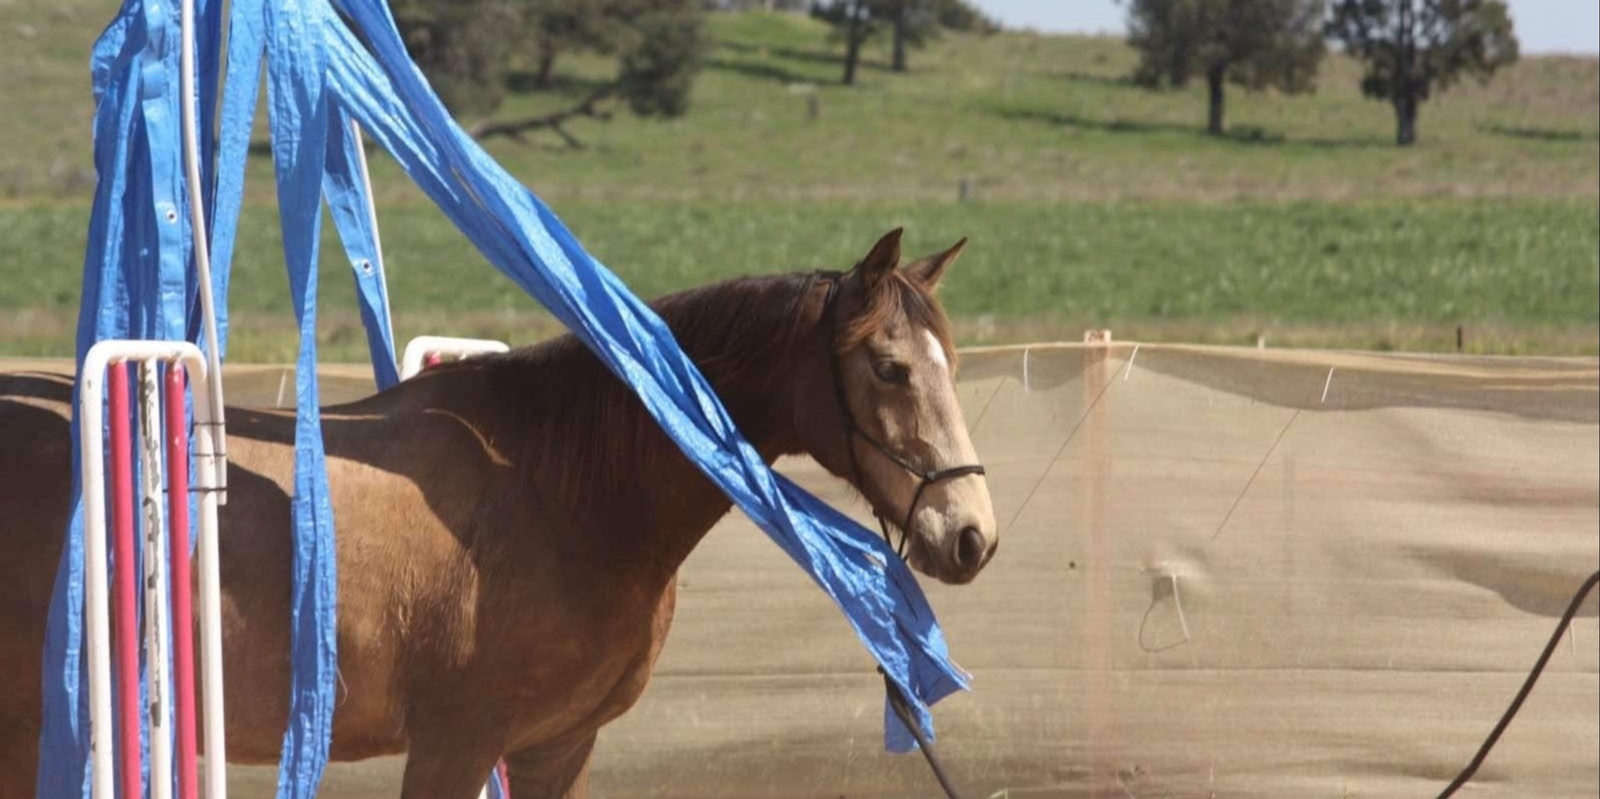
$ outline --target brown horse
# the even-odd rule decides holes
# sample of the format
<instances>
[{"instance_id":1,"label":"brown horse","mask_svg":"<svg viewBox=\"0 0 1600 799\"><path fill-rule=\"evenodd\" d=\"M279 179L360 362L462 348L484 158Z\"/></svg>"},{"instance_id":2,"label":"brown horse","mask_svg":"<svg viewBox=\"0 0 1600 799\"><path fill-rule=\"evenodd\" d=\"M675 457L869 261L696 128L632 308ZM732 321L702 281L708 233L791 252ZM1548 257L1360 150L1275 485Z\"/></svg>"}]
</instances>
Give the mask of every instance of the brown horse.
<instances>
[{"instance_id":1,"label":"brown horse","mask_svg":"<svg viewBox=\"0 0 1600 799\"><path fill-rule=\"evenodd\" d=\"M402 796L414 799L470 799L498 758L506 757L518 799L585 795L588 763L598 729L630 708L644 689L673 617L676 571L703 536L731 507L730 501L678 451L627 388L576 340L566 337L527 349L441 367L360 402L323 411L328 473L337 528L340 686L331 745L335 761L407 752ZM946 583L970 582L998 544L989 494L981 475L962 474L926 483L896 461L930 473L977 462L955 398L949 325L932 291L963 246L900 267L898 230L883 238L857 268L840 277L805 275L740 279L667 297L655 306L721 396L736 423L769 463L786 454L809 454L835 475L848 479L885 519L912 521L904 536L911 566ZM288 715L290 523L293 417L283 412L230 410L230 497L220 519L229 761L275 763ZM40 724L40 668L48 603L69 507L68 379L21 375L0 378L0 571L0 665L8 675L0 704L0 796L31 796Z\"/></svg>"}]
</instances>

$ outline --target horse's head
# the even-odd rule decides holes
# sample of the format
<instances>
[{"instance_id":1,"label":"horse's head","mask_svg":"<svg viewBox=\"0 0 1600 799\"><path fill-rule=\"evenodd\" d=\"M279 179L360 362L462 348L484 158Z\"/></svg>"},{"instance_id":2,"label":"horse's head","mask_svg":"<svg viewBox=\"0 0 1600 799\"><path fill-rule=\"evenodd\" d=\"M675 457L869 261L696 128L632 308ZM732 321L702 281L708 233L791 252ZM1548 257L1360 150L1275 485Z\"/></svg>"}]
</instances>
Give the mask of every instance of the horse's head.
<instances>
[{"instance_id":1,"label":"horse's head","mask_svg":"<svg viewBox=\"0 0 1600 799\"><path fill-rule=\"evenodd\" d=\"M999 539L988 489L954 392L956 361L946 314L933 293L943 275L965 247L965 240L944 252L901 265L899 229L882 238L862 262L846 274L828 278L819 316L824 364L815 369L814 389L801 409L799 423L808 451L829 471L851 482L868 500L881 520L900 532L899 549L913 568L949 584L969 583L994 555Z\"/></svg>"}]
</instances>

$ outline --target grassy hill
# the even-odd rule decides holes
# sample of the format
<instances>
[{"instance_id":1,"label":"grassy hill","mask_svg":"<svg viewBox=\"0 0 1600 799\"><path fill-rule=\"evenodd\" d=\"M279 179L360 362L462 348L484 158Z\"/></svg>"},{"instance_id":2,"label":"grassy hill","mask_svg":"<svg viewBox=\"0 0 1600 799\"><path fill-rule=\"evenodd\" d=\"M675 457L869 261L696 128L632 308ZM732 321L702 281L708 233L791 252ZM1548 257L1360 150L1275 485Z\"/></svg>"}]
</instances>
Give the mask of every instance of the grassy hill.
<instances>
[{"instance_id":1,"label":"grassy hill","mask_svg":"<svg viewBox=\"0 0 1600 799\"><path fill-rule=\"evenodd\" d=\"M968 343L1076 336L1086 326L1112 326L1120 337L1243 342L1264 332L1272 343L1422 349L1453 347L1455 324L1467 326L1469 347L1479 351L1595 352L1600 306L1600 67L1593 58L1530 58L1483 87L1464 85L1423 106L1420 147L1395 149L1390 109L1359 97L1356 64L1330 58L1315 96L1229 94L1230 137L1202 136L1202 91L1146 92L1126 83L1134 55L1116 39L1003 34L991 37L950 36L913 55L910 75L889 74L883 53L872 52L858 88L837 86L838 54L816 22L793 16L750 13L713 17L716 45L686 118L573 123L586 148L573 151L547 133L524 143L496 140L488 148L556 208L597 255L646 296L739 272L847 265L885 228L907 223L912 249L929 250L968 234L974 241L946 296ZM0 4L0 27L12 40L0 58L0 272L0 352L61 354L69 349L92 174L86 53L111 10L103 3L14 0ZM374 165L401 333L447 332L532 340L551 329L542 312L493 273L384 158ZM235 284L236 358L282 359L294 346L271 201L270 162L260 157L251 165L251 196ZM361 357L347 280L326 279L325 334L335 356ZM513 94L501 116L533 113L569 102L606 64L577 60L561 65L570 96ZM329 248L324 267L341 270L336 247ZM955 201L964 180L974 200ZM807 116L814 95L821 116Z\"/></svg>"}]
</instances>

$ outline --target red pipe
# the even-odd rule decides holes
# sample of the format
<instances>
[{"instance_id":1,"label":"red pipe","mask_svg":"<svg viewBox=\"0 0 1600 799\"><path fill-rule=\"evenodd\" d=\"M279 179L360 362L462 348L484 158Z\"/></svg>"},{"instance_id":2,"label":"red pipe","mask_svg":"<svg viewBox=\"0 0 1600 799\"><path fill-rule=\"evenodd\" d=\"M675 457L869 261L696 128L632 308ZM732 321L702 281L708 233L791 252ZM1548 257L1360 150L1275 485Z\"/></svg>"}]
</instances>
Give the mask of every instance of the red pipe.
<instances>
[{"instance_id":1,"label":"red pipe","mask_svg":"<svg viewBox=\"0 0 1600 799\"><path fill-rule=\"evenodd\" d=\"M435 352L429 352L424 357L424 369L430 369L438 366L442 364L443 360L440 354Z\"/></svg>"},{"instance_id":2,"label":"red pipe","mask_svg":"<svg viewBox=\"0 0 1600 799\"><path fill-rule=\"evenodd\" d=\"M114 563L114 647L118 686L119 750L123 797L141 797L140 701L138 665L137 584L135 572L134 508L131 459L129 403L129 364L113 363L108 369L112 520Z\"/></svg>"},{"instance_id":3,"label":"red pipe","mask_svg":"<svg viewBox=\"0 0 1600 799\"><path fill-rule=\"evenodd\" d=\"M165 384L165 433L167 440L168 519L174 650L175 726L177 737L177 767L178 799L197 799L199 790L197 758L195 674L190 547L188 424L185 403L185 368L175 362L167 368Z\"/></svg>"}]
</instances>

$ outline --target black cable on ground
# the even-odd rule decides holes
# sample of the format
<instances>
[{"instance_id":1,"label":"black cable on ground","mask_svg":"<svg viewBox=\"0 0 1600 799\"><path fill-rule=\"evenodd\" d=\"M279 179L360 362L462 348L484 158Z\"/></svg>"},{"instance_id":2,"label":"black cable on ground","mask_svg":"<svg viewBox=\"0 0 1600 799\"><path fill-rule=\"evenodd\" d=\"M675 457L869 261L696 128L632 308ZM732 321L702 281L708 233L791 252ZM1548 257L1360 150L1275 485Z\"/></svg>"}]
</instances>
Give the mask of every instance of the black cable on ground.
<instances>
[{"instance_id":1,"label":"black cable on ground","mask_svg":"<svg viewBox=\"0 0 1600 799\"><path fill-rule=\"evenodd\" d=\"M916 720L912 716L907 701L898 686L884 672L884 680L891 707L897 716L911 732L940 785L949 799L961 799L943 767L931 742L927 740ZM883 673L881 666L878 670Z\"/></svg>"},{"instance_id":2,"label":"black cable on ground","mask_svg":"<svg viewBox=\"0 0 1600 799\"><path fill-rule=\"evenodd\" d=\"M1552 636L1517 695L1469 764L1437 798L1446 799L1454 794L1471 779L1518 712L1545 668L1560 640L1589 593L1600 581L1600 572L1596 572L1587 579L1575 595Z\"/></svg>"}]
</instances>

